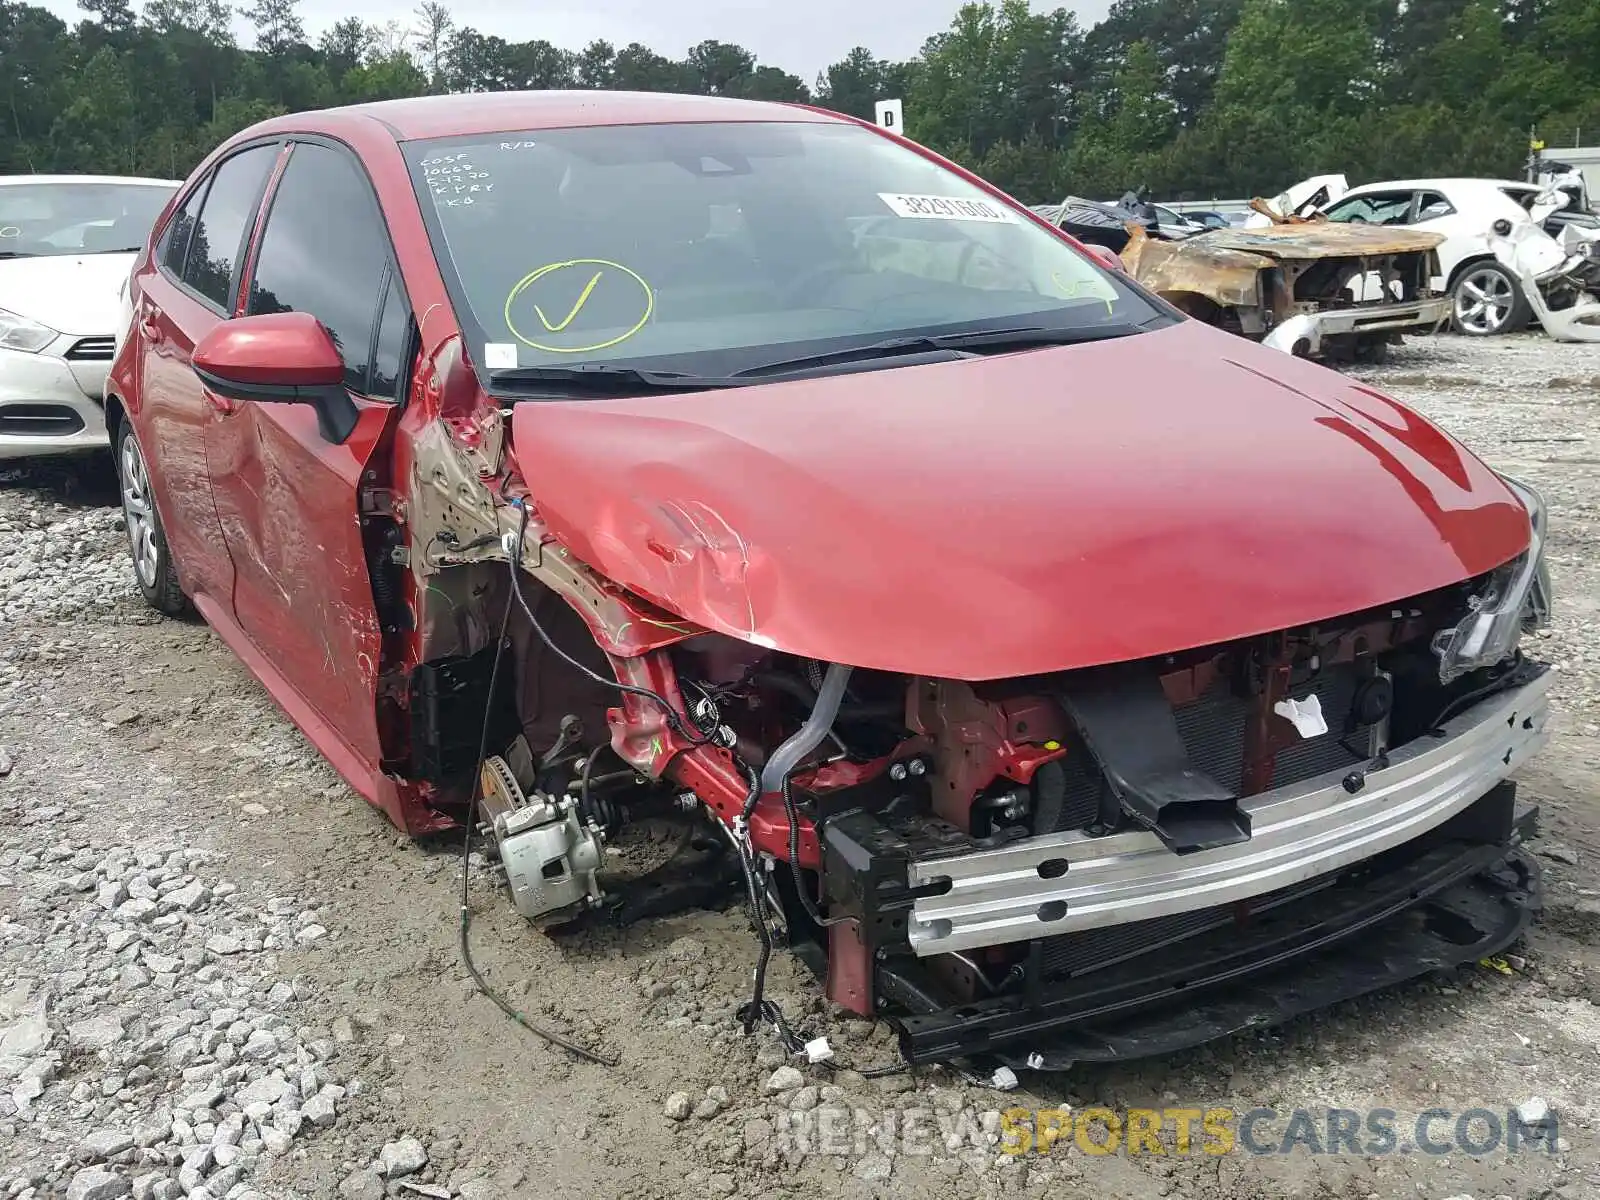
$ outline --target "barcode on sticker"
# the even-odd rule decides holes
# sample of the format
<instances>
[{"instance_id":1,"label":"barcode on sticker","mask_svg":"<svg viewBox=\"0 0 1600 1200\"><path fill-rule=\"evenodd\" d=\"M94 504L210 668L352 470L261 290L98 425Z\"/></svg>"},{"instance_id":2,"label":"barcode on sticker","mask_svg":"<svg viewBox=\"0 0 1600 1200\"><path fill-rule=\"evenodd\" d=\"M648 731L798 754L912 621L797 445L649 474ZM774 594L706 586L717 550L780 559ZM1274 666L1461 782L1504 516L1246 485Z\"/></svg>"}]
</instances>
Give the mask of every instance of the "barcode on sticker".
<instances>
[{"instance_id":1,"label":"barcode on sticker","mask_svg":"<svg viewBox=\"0 0 1600 1200\"><path fill-rule=\"evenodd\" d=\"M980 221L994 223L1016 223L1016 215L1007 208L993 201L912 194L879 193L881 199L898 216L909 218Z\"/></svg>"}]
</instances>

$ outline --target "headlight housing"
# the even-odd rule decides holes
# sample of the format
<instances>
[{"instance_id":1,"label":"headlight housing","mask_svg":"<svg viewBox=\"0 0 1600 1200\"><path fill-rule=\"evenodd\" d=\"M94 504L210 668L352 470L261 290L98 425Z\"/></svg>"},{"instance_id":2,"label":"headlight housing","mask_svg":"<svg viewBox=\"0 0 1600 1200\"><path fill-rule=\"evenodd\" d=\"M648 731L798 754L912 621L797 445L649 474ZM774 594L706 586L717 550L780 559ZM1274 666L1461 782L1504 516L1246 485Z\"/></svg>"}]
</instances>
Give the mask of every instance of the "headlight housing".
<instances>
[{"instance_id":1,"label":"headlight housing","mask_svg":"<svg viewBox=\"0 0 1600 1200\"><path fill-rule=\"evenodd\" d=\"M1469 612L1455 627L1437 632L1431 644L1439 660L1440 680L1447 684L1470 671L1502 662L1514 653L1523 633L1548 625L1552 606L1552 590L1544 553L1548 511L1541 495L1528 484L1508 476L1500 476L1527 509L1531 528L1530 546L1522 555L1492 572L1483 588L1469 602Z\"/></svg>"},{"instance_id":2,"label":"headlight housing","mask_svg":"<svg viewBox=\"0 0 1600 1200\"><path fill-rule=\"evenodd\" d=\"M4 309L0 309L0 347L30 353L36 353L42 350L60 335L57 331L41 323Z\"/></svg>"}]
</instances>

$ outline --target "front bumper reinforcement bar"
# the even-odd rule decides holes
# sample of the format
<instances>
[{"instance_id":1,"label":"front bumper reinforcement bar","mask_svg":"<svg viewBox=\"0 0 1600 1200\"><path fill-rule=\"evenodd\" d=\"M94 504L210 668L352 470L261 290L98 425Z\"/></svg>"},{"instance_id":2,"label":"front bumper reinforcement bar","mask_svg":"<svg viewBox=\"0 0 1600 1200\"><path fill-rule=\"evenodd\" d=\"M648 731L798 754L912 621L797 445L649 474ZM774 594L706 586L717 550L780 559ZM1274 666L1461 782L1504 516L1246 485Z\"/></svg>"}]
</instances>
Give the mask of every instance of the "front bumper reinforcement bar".
<instances>
[{"instance_id":1,"label":"front bumper reinforcement bar","mask_svg":"<svg viewBox=\"0 0 1600 1200\"><path fill-rule=\"evenodd\" d=\"M1077 831L1035 837L1007 846L947 856L927 856L909 864L909 883L923 893L913 903L906 936L915 954L922 957L1041 938L1238 902L1340 870L1412 841L1445 823L1488 793L1547 741L1549 673L1486 699L1445 723L1433 736L1423 736L1389 753L1387 766L1338 771L1241 799L1239 806L1250 834L1245 842L1176 855L1151 832L1137 831L1096 838Z\"/></svg>"}]
</instances>

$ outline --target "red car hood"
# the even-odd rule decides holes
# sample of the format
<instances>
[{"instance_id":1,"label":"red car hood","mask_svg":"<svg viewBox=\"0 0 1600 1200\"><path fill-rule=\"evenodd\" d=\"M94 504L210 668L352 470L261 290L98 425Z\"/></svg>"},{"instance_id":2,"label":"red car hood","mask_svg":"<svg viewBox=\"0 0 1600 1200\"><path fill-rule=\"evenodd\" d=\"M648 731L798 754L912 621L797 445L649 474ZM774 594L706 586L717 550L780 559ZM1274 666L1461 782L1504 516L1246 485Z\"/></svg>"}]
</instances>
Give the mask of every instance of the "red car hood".
<instances>
[{"instance_id":1,"label":"red car hood","mask_svg":"<svg viewBox=\"0 0 1600 1200\"><path fill-rule=\"evenodd\" d=\"M1529 544L1529 521L1519 502L1489 469L1433 425L1388 398L1328 371L1191 321L1128 339L721 391L623 400L518 404L512 418L514 453L541 515L568 549L611 579L710 629L800 655L865 667L968 680L1000 678L1150 656L1312 622L1395 601L1484 572L1516 556Z\"/></svg>"}]
</instances>

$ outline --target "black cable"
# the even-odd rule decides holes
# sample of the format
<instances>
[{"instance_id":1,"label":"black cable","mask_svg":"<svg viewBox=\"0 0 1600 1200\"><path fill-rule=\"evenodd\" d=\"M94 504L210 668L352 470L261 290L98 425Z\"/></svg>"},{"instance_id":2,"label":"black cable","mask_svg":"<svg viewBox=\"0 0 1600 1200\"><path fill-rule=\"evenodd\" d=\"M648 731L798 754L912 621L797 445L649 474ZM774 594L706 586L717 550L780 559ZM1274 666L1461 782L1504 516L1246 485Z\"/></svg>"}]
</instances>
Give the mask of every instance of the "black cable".
<instances>
[{"instance_id":1,"label":"black cable","mask_svg":"<svg viewBox=\"0 0 1600 1200\"><path fill-rule=\"evenodd\" d=\"M1505 689L1506 683L1523 663L1520 651L1509 667L1481 687L1465 693L1449 703L1445 707L1430 725L1429 730L1439 731L1445 722L1456 714L1462 709Z\"/></svg>"},{"instance_id":2,"label":"black cable","mask_svg":"<svg viewBox=\"0 0 1600 1200\"><path fill-rule=\"evenodd\" d=\"M579 810L588 821L595 821L599 814L593 809L590 791L593 763L600 752L598 748L586 755L580 777ZM605 825L605 821L597 821L598 824Z\"/></svg>"},{"instance_id":3,"label":"black cable","mask_svg":"<svg viewBox=\"0 0 1600 1200\"><path fill-rule=\"evenodd\" d=\"M508 599L502 618L492 665L478 752L476 769L472 784L462 847L459 946L463 962L478 989L516 1023L547 1042L588 1061L607 1066L617 1065L616 1060L605 1057L535 1023L513 1007L483 979L472 958L469 939L471 912L469 898L470 857L472 838L475 829L484 765L486 761L496 688L511 612L511 605ZM523 511L523 525L525 529L528 514Z\"/></svg>"},{"instance_id":4,"label":"black cable","mask_svg":"<svg viewBox=\"0 0 1600 1200\"><path fill-rule=\"evenodd\" d=\"M753 858L747 838L739 847L748 896L761 945L756 966L751 1000L739 1009L737 1015L742 1020L745 1036L752 1035L757 1020L764 1020L773 1026L781 1042L791 1054L804 1053L807 1041L792 1028L777 1004L764 998L765 977L773 946L765 894L757 879ZM855 1069L865 1078L884 1077L915 1069L903 1057L899 1062L873 1067ZM746 823L760 796L760 780L753 770L746 768L749 790L743 814ZM797 826L793 819L792 798L788 794L788 779L784 780L784 793L791 812L791 867L798 859ZM853 1069L829 1060L824 1065L832 1069ZM797 886L802 882L797 874ZM819 924L827 924L818 917Z\"/></svg>"},{"instance_id":5,"label":"black cable","mask_svg":"<svg viewBox=\"0 0 1600 1200\"><path fill-rule=\"evenodd\" d=\"M780 789L788 821L789 866L800 901L810 919L821 928L828 928L842 923L850 918L846 917L828 918L824 917L809 894L803 871L799 863L799 833L797 809L792 796L790 778L785 774Z\"/></svg>"},{"instance_id":6,"label":"black cable","mask_svg":"<svg viewBox=\"0 0 1600 1200\"><path fill-rule=\"evenodd\" d=\"M536 617L521 588L519 570L527 521L527 511L518 500L517 507L522 508L523 518L517 534L515 553L507 558L514 597L522 608L534 630L544 644L562 660L592 680L621 692L654 701L663 709L667 723L678 735L688 740L691 746L704 746L713 740L690 725L685 717L677 712L663 696L649 688L626 683L599 673L581 662L556 644Z\"/></svg>"}]
</instances>

